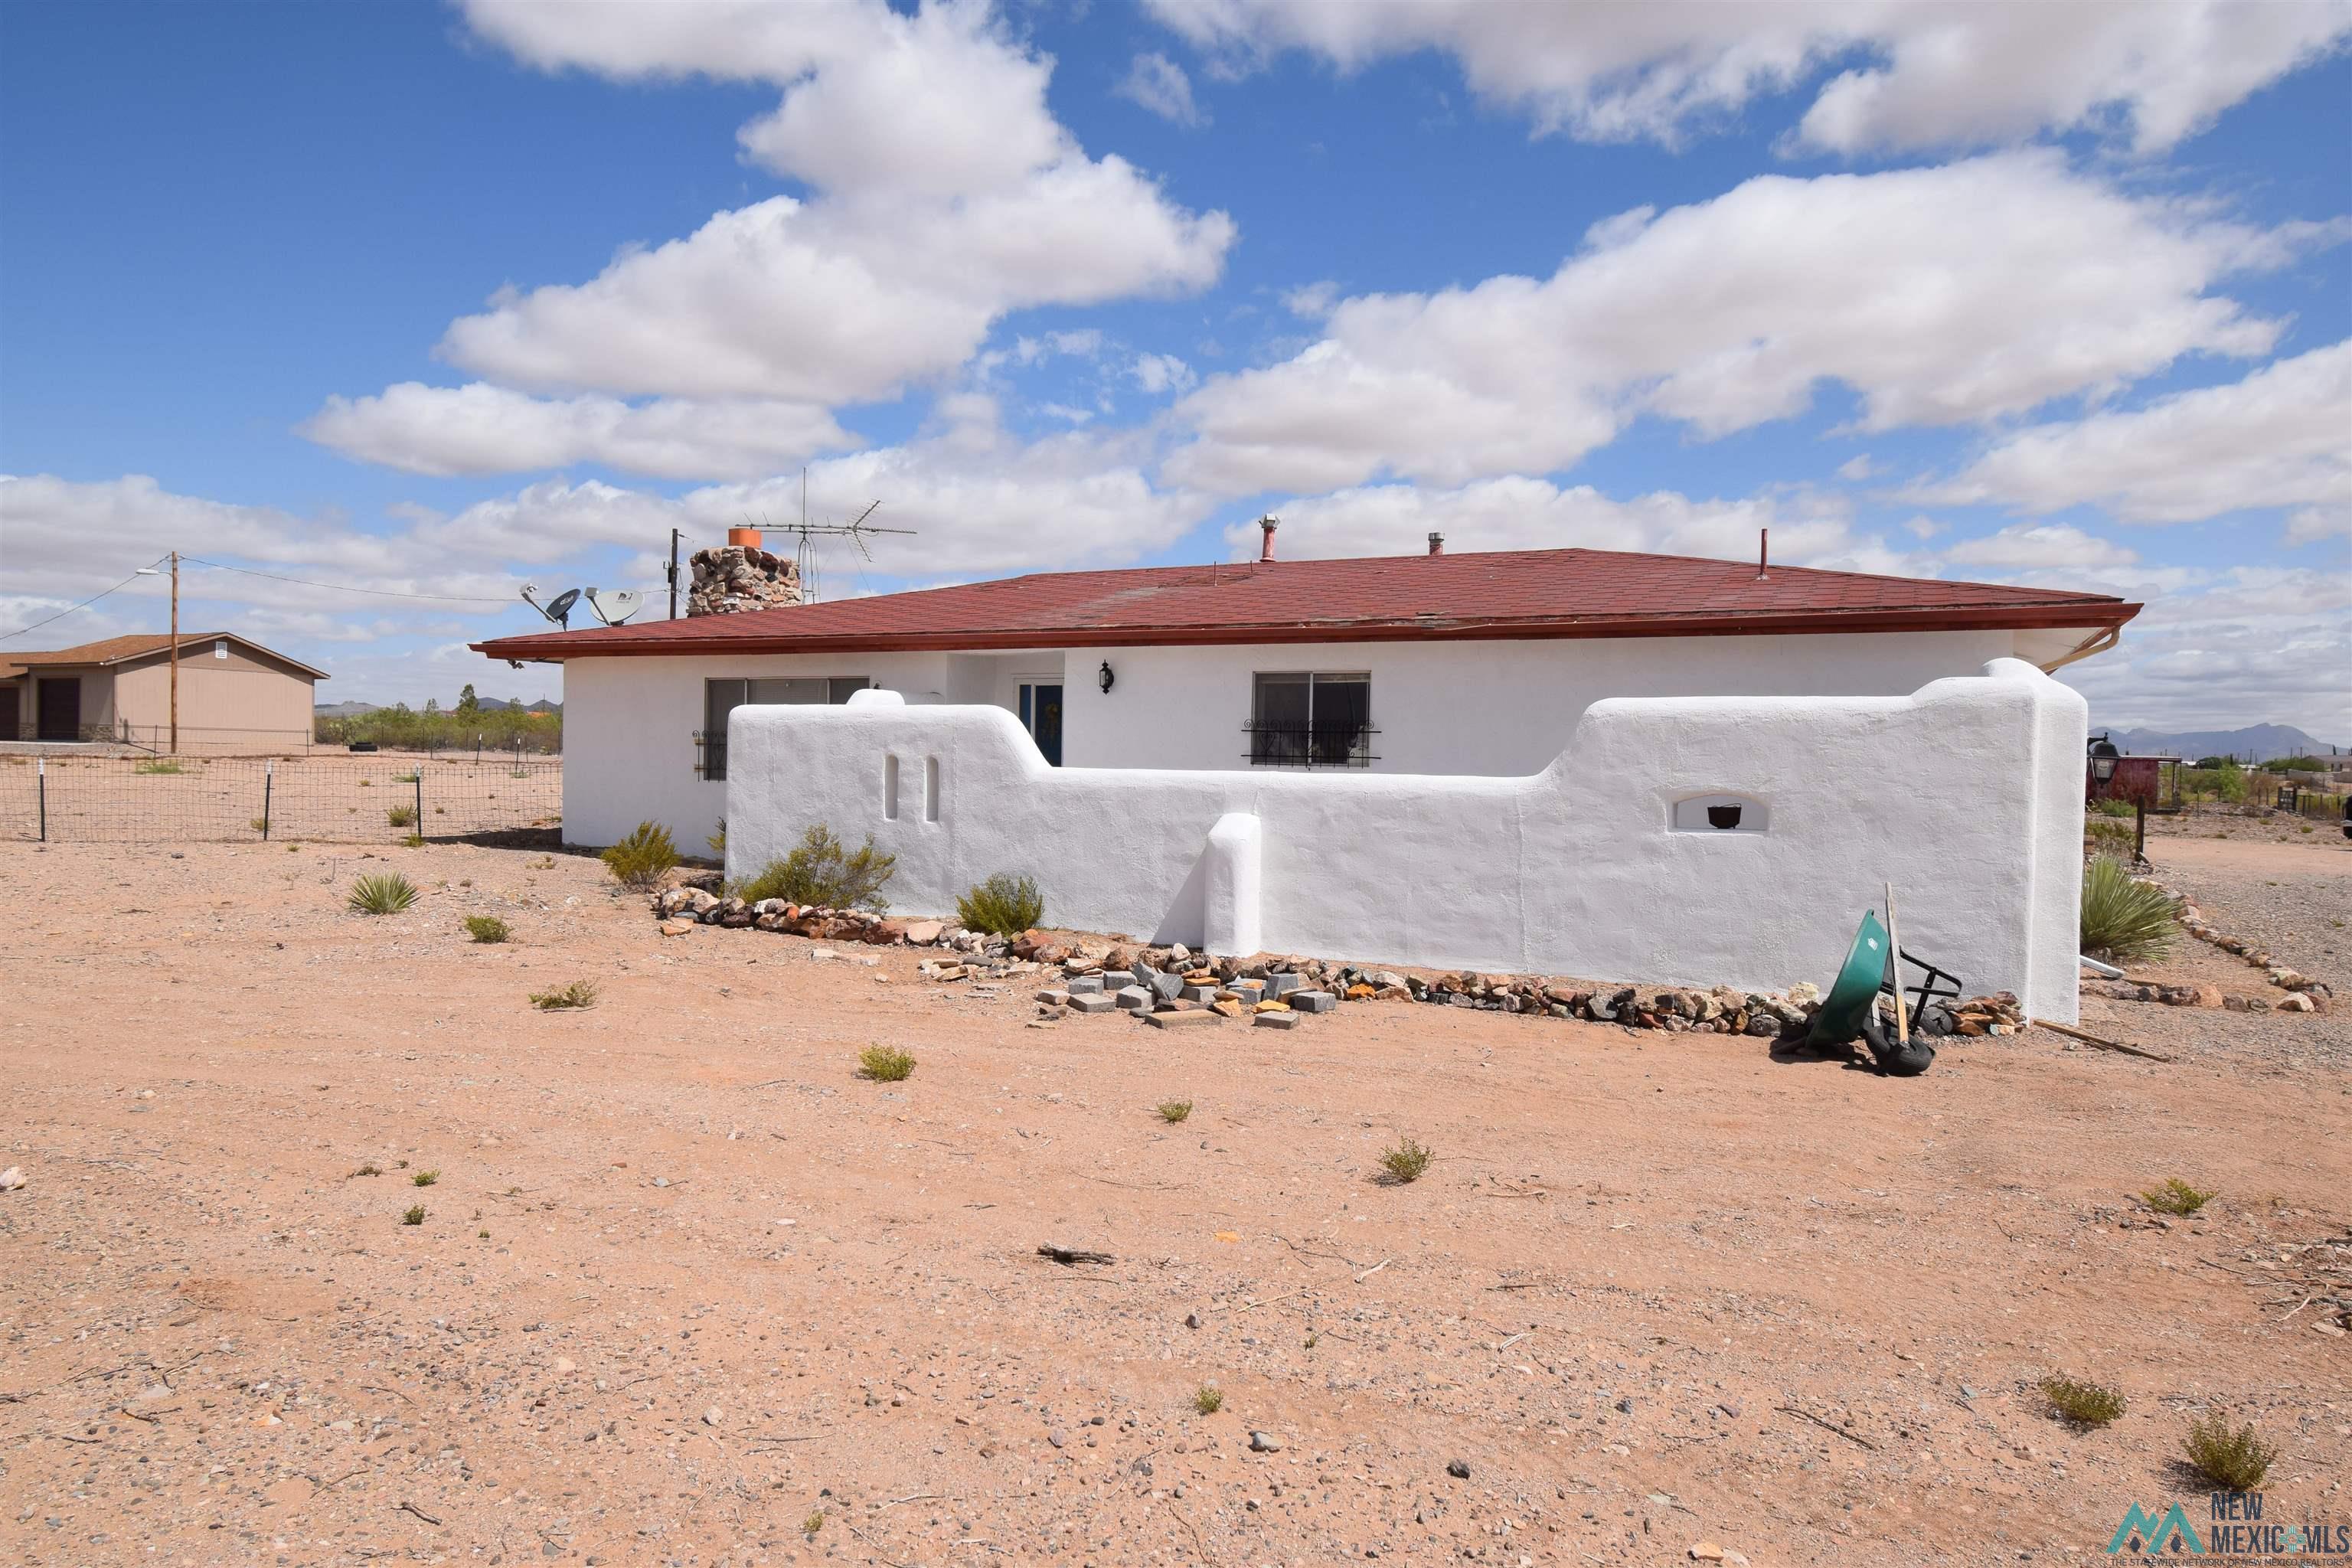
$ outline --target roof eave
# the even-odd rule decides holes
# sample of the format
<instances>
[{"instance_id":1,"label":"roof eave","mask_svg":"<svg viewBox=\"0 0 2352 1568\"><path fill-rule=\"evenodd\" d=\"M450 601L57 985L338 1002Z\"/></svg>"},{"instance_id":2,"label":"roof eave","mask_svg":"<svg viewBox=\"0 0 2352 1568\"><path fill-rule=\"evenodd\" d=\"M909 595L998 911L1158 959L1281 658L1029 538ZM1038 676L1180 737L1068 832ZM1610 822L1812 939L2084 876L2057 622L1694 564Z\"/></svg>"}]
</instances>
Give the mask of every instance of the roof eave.
<instances>
[{"instance_id":1,"label":"roof eave","mask_svg":"<svg viewBox=\"0 0 2352 1568\"><path fill-rule=\"evenodd\" d=\"M1340 642L1575 639L1580 638L2120 627L2145 607L2137 602L2095 600L2002 606L1923 606L1915 608L1599 616L1335 620L1206 627L1097 627L1024 628L961 632L796 636L773 632L663 637L573 638L561 632L471 644L473 650L493 658L558 663L578 658L926 651L998 651L1055 647L1179 647Z\"/></svg>"}]
</instances>

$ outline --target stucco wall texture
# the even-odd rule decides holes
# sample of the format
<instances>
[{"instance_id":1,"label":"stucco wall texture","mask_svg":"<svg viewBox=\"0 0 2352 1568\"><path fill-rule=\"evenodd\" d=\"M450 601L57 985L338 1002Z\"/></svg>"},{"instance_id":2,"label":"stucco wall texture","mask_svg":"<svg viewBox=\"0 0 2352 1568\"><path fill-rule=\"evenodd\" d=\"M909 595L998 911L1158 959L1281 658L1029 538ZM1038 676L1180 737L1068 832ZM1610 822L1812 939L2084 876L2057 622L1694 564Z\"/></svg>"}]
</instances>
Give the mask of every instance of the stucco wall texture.
<instances>
[{"instance_id":1,"label":"stucco wall texture","mask_svg":"<svg viewBox=\"0 0 2352 1568\"><path fill-rule=\"evenodd\" d=\"M1906 948L1957 972L1970 993L2011 989L2036 1016L2074 1022L2084 701L2026 661L2003 658L1902 696L1619 698L1593 702L1542 771L1517 777L1049 767L1012 715L994 706L906 705L896 691L863 692L846 707L754 707L737 712L725 795L729 873L740 878L788 851L813 822L897 854L894 910L950 915L958 894L997 870L1036 877L1054 924L1147 938L1356 960L1663 984L1775 988L1832 976L1862 914L1895 885ZM1675 803L1700 795L1759 802L1764 831L1676 828Z\"/></svg>"}]
</instances>

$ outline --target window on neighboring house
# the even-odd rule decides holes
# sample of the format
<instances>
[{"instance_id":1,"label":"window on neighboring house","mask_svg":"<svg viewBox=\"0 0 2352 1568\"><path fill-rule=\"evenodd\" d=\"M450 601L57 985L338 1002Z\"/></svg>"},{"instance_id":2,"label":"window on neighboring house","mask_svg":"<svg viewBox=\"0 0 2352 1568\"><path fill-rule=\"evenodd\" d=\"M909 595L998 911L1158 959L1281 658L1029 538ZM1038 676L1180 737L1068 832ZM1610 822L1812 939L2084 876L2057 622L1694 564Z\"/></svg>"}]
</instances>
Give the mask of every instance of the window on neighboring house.
<instances>
[{"instance_id":1,"label":"window on neighboring house","mask_svg":"<svg viewBox=\"0 0 2352 1568\"><path fill-rule=\"evenodd\" d=\"M215 658L226 659L228 656L228 645L226 639L216 639L214 644L213 654Z\"/></svg>"},{"instance_id":2,"label":"window on neighboring house","mask_svg":"<svg viewBox=\"0 0 2352 1568\"><path fill-rule=\"evenodd\" d=\"M726 776L728 721L734 708L746 704L846 704L852 693L873 684L866 677L730 679L706 680L704 724L695 736L699 752L698 771L706 780L723 781Z\"/></svg>"},{"instance_id":3,"label":"window on neighboring house","mask_svg":"<svg viewBox=\"0 0 2352 1568\"><path fill-rule=\"evenodd\" d=\"M1283 672L1255 675L1251 718L1245 727L1250 735L1249 761L1253 765L1304 767L1363 767L1378 758L1370 751L1370 738L1378 732L1370 724L1370 678L1368 674Z\"/></svg>"}]
</instances>

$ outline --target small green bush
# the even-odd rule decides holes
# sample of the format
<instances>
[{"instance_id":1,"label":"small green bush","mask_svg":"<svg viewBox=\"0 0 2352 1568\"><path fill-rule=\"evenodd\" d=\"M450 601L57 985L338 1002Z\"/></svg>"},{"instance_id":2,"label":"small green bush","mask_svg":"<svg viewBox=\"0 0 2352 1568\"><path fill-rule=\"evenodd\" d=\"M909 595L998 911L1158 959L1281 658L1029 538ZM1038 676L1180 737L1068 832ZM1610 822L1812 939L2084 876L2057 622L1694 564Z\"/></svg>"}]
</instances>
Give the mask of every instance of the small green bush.
<instances>
[{"instance_id":1,"label":"small green bush","mask_svg":"<svg viewBox=\"0 0 2352 1568\"><path fill-rule=\"evenodd\" d=\"M1042 924L1045 903L1033 878L998 872L958 899L959 921L971 931L1010 937Z\"/></svg>"},{"instance_id":2,"label":"small green bush","mask_svg":"<svg viewBox=\"0 0 2352 1568\"><path fill-rule=\"evenodd\" d=\"M859 1060L859 1075L875 1081L896 1082L905 1080L914 1069L917 1059L910 1054L899 1049L877 1045L861 1050Z\"/></svg>"},{"instance_id":3,"label":"small green bush","mask_svg":"<svg viewBox=\"0 0 2352 1568\"><path fill-rule=\"evenodd\" d=\"M186 772L182 763L174 757L141 762L134 770L135 773L150 775L176 775Z\"/></svg>"},{"instance_id":4,"label":"small green bush","mask_svg":"<svg viewBox=\"0 0 2352 1568\"><path fill-rule=\"evenodd\" d=\"M2136 852L2136 834L2133 825L2097 816L2087 820L2085 826L2086 844L2093 853L2119 859L2130 858Z\"/></svg>"},{"instance_id":5,"label":"small green bush","mask_svg":"<svg viewBox=\"0 0 2352 1568\"><path fill-rule=\"evenodd\" d=\"M2179 1216L2194 1215L2218 1194L2214 1191L2200 1189L2177 1177L2171 1177L2158 1186L2139 1194L2150 1208L2159 1213Z\"/></svg>"},{"instance_id":6,"label":"small green bush","mask_svg":"<svg viewBox=\"0 0 2352 1568\"><path fill-rule=\"evenodd\" d=\"M268 830L269 823L268 818L265 816L257 816L251 819L249 825L252 830L266 836Z\"/></svg>"},{"instance_id":7,"label":"small green bush","mask_svg":"<svg viewBox=\"0 0 2352 1568\"><path fill-rule=\"evenodd\" d=\"M440 1173L437 1169L415 1172L411 1175L412 1184L418 1187L426 1187L436 1184Z\"/></svg>"},{"instance_id":8,"label":"small green bush","mask_svg":"<svg viewBox=\"0 0 2352 1568\"><path fill-rule=\"evenodd\" d=\"M750 903L773 898L795 904L887 911L888 903L880 894L895 870L895 856L877 852L871 835L854 854L824 824L809 826L800 844L784 859L772 860L756 876L735 886L734 893Z\"/></svg>"},{"instance_id":9,"label":"small green bush","mask_svg":"<svg viewBox=\"0 0 2352 1568\"><path fill-rule=\"evenodd\" d=\"M413 805L402 805L387 808L387 819L389 826L399 827L414 827L417 822L416 812Z\"/></svg>"},{"instance_id":10,"label":"small green bush","mask_svg":"<svg viewBox=\"0 0 2352 1568\"><path fill-rule=\"evenodd\" d=\"M2088 809L2092 814L2102 817L2129 819L2135 816L2134 806L2127 801L2109 798L2093 802Z\"/></svg>"},{"instance_id":11,"label":"small green bush","mask_svg":"<svg viewBox=\"0 0 2352 1568\"><path fill-rule=\"evenodd\" d=\"M598 988L593 981L578 980L560 988L546 992L530 994L529 999L533 1006L543 1011L583 1009L593 1006L598 994Z\"/></svg>"},{"instance_id":12,"label":"small green bush","mask_svg":"<svg viewBox=\"0 0 2352 1568\"><path fill-rule=\"evenodd\" d=\"M2038 1386L2053 1415L2084 1428L2102 1428L2122 1415L2126 1406L2121 1393L2101 1384L2054 1375L2043 1379Z\"/></svg>"},{"instance_id":13,"label":"small green bush","mask_svg":"<svg viewBox=\"0 0 2352 1568\"><path fill-rule=\"evenodd\" d=\"M639 890L649 889L663 874L678 864L679 858L667 829L649 820L641 822L628 836L602 853L601 859L623 887Z\"/></svg>"},{"instance_id":14,"label":"small green bush","mask_svg":"<svg viewBox=\"0 0 2352 1568\"><path fill-rule=\"evenodd\" d=\"M1164 1121L1171 1124L1182 1122L1188 1119L1193 1108L1193 1102L1189 1100L1169 1100L1161 1101L1155 1109Z\"/></svg>"},{"instance_id":15,"label":"small green bush","mask_svg":"<svg viewBox=\"0 0 2352 1568\"><path fill-rule=\"evenodd\" d=\"M2261 1486L2276 1455L2274 1449L2261 1440L2250 1424L2232 1431L2224 1418L2215 1412L2193 1423L2183 1442L2189 1462L2209 1483L2236 1492L2252 1491Z\"/></svg>"},{"instance_id":16,"label":"small green bush","mask_svg":"<svg viewBox=\"0 0 2352 1568\"><path fill-rule=\"evenodd\" d=\"M484 944L495 944L508 942L512 932L507 922L498 917L486 915L467 916L464 924L473 942Z\"/></svg>"},{"instance_id":17,"label":"small green bush","mask_svg":"<svg viewBox=\"0 0 2352 1568\"><path fill-rule=\"evenodd\" d=\"M1408 1184L1417 1180L1423 1174L1433 1158L1433 1150L1418 1142L1411 1137L1405 1137L1395 1146L1384 1152L1381 1157L1381 1165L1397 1182Z\"/></svg>"},{"instance_id":18,"label":"small green bush","mask_svg":"<svg viewBox=\"0 0 2352 1568\"><path fill-rule=\"evenodd\" d=\"M2124 861L2104 853L2090 860L2084 876L2080 920L2080 951L2125 962L2159 959L2169 951L2175 939L2178 905L2161 888L2134 879Z\"/></svg>"},{"instance_id":19,"label":"small green bush","mask_svg":"<svg viewBox=\"0 0 2352 1568\"><path fill-rule=\"evenodd\" d=\"M393 779L394 783L413 785L419 782L419 773L412 768L410 771L394 774Z\"/></svg>"},{"instance_id":20,"label":"small green bush","mask_svg":"<svg viewBox=\"0 0 2352 1568\"><path fill-rule=\"evenodd\" d=\"M412 906L417 896L417 889L406 878L397 873L381 873L360 877L354 881L347 897L347 906L352 911L375 916L389 915L405 910Z\"/></svg>"},{"instance_id":21,"label":"small green bush","mask_svg":"<svg viewBox=\"0 0 2352 1568\"><path fill-rule=\"evenodd\" d=\"M722 817L718 820L716 831L705 839L714 856L723 858L726 846L726 820Z\"/></svg>"},{"instance_id":22,"label":"small green bush","mask_svg":"<svg viewBox=\"0 0 2352 1568\"><path fill-rule=\"evenodd\" d=\"M1197 1389L1193 1397L1193 1407L1202 1415L1214 1415L1222 1408L1223 1399L1222 1392L1214 1384L1202 1384Z\"/></svg>"},{"instance_id":23,"label":"small green bush","mask_svg":"<svg viewBox=\"0 0 2352 1568\"><path fill-rule=\"evenodd\" d=\"M407 1209L403 1215L403 1224L409 1226L422 1226L428 1211L424 1205L415 1205Z\"/></svg>"}]
</instances>

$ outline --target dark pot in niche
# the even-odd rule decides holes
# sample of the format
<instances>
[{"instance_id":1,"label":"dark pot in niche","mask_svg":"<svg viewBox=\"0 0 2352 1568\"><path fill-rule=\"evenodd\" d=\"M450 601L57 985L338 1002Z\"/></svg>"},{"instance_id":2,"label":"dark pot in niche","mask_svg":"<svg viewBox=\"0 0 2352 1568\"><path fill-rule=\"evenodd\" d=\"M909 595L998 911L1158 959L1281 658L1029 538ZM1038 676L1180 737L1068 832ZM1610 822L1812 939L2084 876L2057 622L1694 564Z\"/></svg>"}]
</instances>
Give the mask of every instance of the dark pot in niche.
<instances>
[{"instance_id":1,"label":"dark pot in niche","mask_svg":"<svg viewBox=\"0 0 2352 1568\"><path fill-rule=\"evenodd\" d=\"M1712 805L1706 807L1706 817L1712 828L1727 830L1738 827L1742 817L1742 807L1738 805Z\"/></svg>"}]
</instances>

